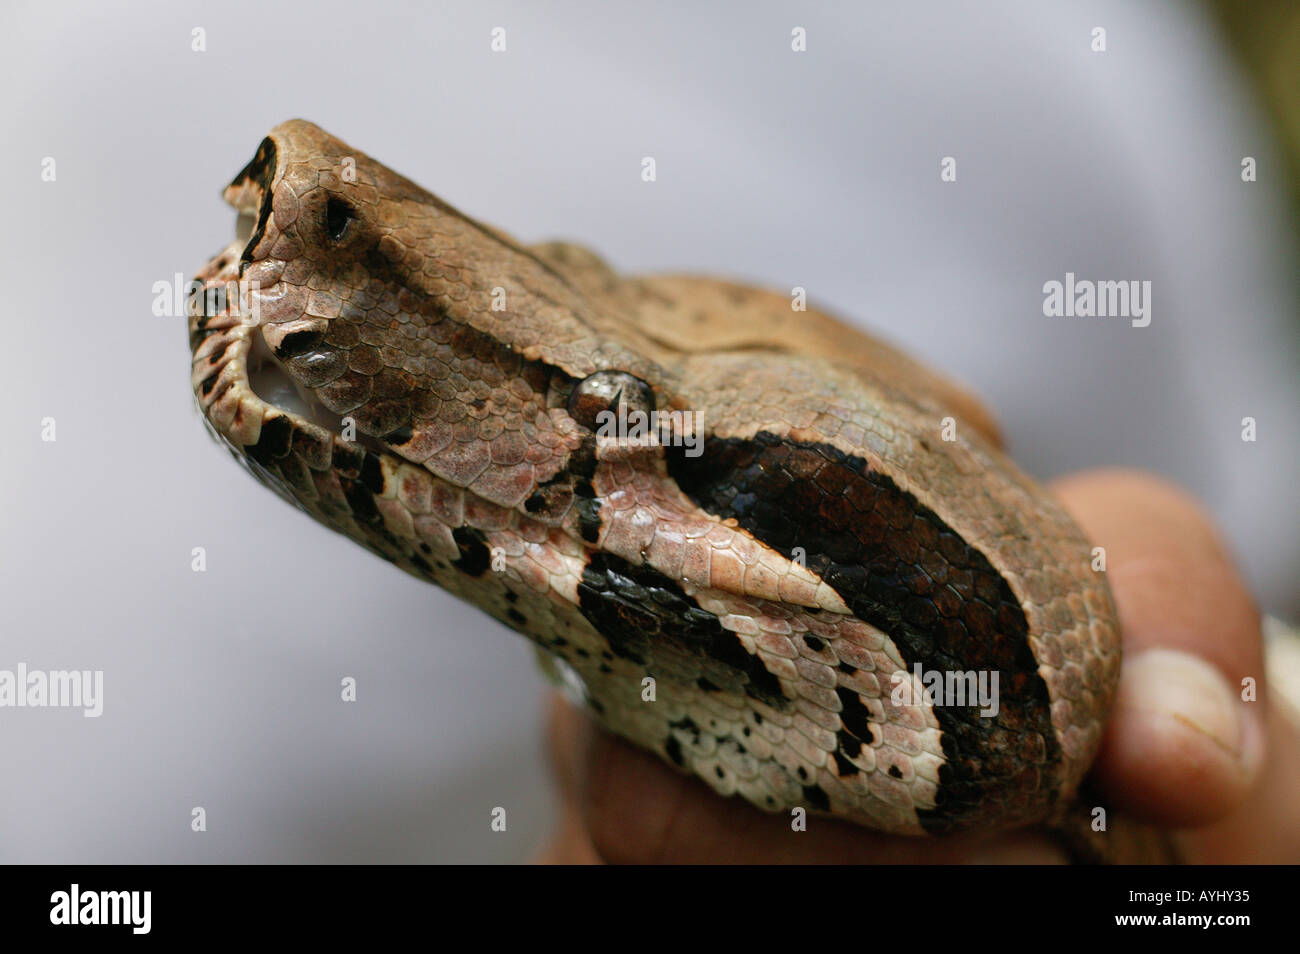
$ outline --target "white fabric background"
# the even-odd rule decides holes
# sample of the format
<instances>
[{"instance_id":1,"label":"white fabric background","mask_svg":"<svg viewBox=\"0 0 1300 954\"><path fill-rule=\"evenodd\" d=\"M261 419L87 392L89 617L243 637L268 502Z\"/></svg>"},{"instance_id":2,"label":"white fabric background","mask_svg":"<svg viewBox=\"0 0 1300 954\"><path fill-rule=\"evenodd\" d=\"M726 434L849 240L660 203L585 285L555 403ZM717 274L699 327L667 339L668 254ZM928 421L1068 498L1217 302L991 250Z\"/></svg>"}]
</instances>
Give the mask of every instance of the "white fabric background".
<instances>
[{"instance_id":1,"label":"white fabric background","mask_svg":"<svg viewBox=\"0 0 1300 954\"><path fill-rule=\"evenodd\" d=\"M538 4L224 3L7 3L0 18L6 220L0 239L5 296L0 374L0 667L104 669L106 706L99 720L60 710L0 709L0 859L18 861L487 861L525 858L544 838L554 804L540 751L542 686L523 640L317 527L251 481L205 433L192 406L183 320L151 316L152 283L194 270L232 235L233 215L218 195L274 123L305 116L468 211L529 241L564 236L592 246L625 271L688 270L807 288L813 300L880 331L972 385L996 407L1018 459L1042 477L1103 463L1144 467L1172 476L1207 501L1268 608L1297 615L1296 271L1278 159L1240 80L1196 8L1167 2L825 4ZM1043 318L1041 286L1069 270L1083 278L1152 280L1153 323ZM341 676L358 677L359 702L338 701ZM957 157L958 182L939 183L940 157ZM508 833L488 832L490 809L508 808ZM1259 183L1240 182L1243 155L1259 159ZM1258 443L1239 441L1240 418L1258 418ZM489 52L491 27L507 28L508 53ZM1089 52L1092 27L1108 29L1108 52ZM790 29L807 28L809 51L791 53ZM190 572L192 547L207 548L208 572ZM658 182L639 181L644 155L657 158ZM208 810L208 832L189 831L194 805ZM56 157L58 182L39 181L43 156ZM40 442L43 417L57 418L57 443ZM189 49L194 26L207 29L207 53Z\"/></svg>"}]
</instances>

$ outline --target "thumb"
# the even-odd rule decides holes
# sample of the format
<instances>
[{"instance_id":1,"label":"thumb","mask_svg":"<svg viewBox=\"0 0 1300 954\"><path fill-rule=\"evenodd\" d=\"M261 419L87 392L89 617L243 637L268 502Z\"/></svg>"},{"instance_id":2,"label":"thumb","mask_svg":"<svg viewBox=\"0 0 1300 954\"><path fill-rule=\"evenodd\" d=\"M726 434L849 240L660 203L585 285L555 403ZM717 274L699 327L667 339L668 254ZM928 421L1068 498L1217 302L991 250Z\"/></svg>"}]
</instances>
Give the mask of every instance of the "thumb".
<instances>
[{"instance_id":1,"label":"thumb","mask_svg":"<svg viewBox=\"0 0 1300 954\"><path fill-rule=\"evenodd\" d=\"M1118 694L1093 775L1103 790L1131 814L1164 828L1204 826L1228 815L1246 800L1259 776L1265 748L1263 664L1259 614L1207 516L1185 492L1146 474L1101 470L1070 477L1053 488L1085 532L1106 553L1107 569L1122 628L1124 657Z\"/></svg>"}]
</instances>

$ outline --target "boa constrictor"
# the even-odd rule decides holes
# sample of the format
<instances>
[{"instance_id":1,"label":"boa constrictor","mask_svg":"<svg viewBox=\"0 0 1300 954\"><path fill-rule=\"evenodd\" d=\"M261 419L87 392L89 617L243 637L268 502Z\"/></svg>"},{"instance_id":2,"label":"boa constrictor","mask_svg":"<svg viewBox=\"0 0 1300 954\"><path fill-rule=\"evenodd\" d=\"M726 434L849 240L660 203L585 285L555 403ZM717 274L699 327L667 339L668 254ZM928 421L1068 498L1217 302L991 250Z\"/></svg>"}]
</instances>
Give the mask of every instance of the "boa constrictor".
<instances>
[{"instance_id":1,"label":"boa constrictor","mask_svg":"<svg viewBox=\"0 0 1300 954\"><path fill-rule=\"evenodd\" d=\"M451 591L534 641L549 669L578 693L601 724L728 794L768 810L824 812L889 832L918 835L1088 820L1075 794L1095 753L1121 665L1115 609L1090 545L1058 505L1000 452L995 424L966 392L887 345L784 296L718 280L684 277L623 278L586 250L562 242L524 247L305 121L276 126L224 194L241 215L238 238L199 272L189 320L195 394L208 424L258 478L318 520L410 573Z\"/></svg>"}]
</instances>

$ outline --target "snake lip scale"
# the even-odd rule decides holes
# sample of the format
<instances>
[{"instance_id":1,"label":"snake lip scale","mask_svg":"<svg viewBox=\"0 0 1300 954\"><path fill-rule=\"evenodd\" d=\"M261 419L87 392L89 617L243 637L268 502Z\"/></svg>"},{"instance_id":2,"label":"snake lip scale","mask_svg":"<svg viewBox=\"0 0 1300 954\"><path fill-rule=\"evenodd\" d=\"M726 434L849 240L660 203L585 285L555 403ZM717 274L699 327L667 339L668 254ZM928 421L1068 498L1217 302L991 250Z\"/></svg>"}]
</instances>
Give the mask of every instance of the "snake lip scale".
<instances>
[{"instance_id":1,"label":"snake lip scale","mask_svg":"<svg viewBox=\"0 0 1300 954\"><path fill-rule=\"evenodd\" d=\"M1062 820L1094 755L1119 676L1119 629L1104 575L1091 569L1092 548L1061 508L1002 453L991 417L961 388L879 340L774 293L702 277L621 277L590 251L558 241L529 247L470 217L313 125L297 119L274 128L224 193L240 216L239 235L196 275L206 291L189 314L193 390L209 428L257 478L311 516L408 572L445 588L530 638L546 670L573 685L600 723L710 785L770 811L827 813L891 833L926 835ZM595 422L617 402L625 410L691 412L697 421L698 456L676 445L598 439ZM997 692L993 700L927 695L932 678Z\"/></svg>"}]
</instances>

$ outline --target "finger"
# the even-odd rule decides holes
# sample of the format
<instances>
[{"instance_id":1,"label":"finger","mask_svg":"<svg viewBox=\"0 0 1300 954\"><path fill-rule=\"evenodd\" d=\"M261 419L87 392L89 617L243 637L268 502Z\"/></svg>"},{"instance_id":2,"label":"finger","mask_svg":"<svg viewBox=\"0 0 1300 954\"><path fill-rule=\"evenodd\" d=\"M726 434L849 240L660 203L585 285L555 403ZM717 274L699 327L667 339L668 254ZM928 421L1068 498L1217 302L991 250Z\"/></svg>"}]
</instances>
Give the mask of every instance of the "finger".
<instances>
[{"instance_id":1,"label":"finger","mask_svg":"<svg viewBox=\"0 0 1300 954\"><path fill-rule=\"evenodd\" d=\"M588 836L578 808L577 797L579 762L585 748L584 734L587 730L587 720L556 693L551 693L546 701L547 741L552 769L558 784L559 806L556 832L534 860L537 864L595 864L601 861Z\"/></svg>"},{"instance_id":2,"label":"finger","mask_svg":"<svg viewBox=\"0 0 1300 954\"><path fill-rule=\"evenodd\" d=\"M1196 864L1300 864L1300 813L1297 809L1296 792L1300 790L1300 714L1291 709L1275 694L1270 700L1266 725L1268 733L1267 757L1258 783L1247 801L1220 823L1181 834L1183 860Z\"/></svg>"},{"instance_id":3,"label":"finger","mask_svg":"<svg viewBox=\"0 0 1300 954\"><path fill-rule=\"evenodd\" d=\"M1135 815L1168 827L1196 826L1225 817L1245 801L1258 777L1264 754L1263 706L1242 698L1243 679L1261 683L1263 670L1258 612L1207 516L1186 493L1149 475L1122 471L1100 471L1071 476L1053 487L1088 537L1105 550L1107 570L1123 633L1124 660L1118 693L1094 774L1105 791Z\"/></svg>"}]
</instances>

